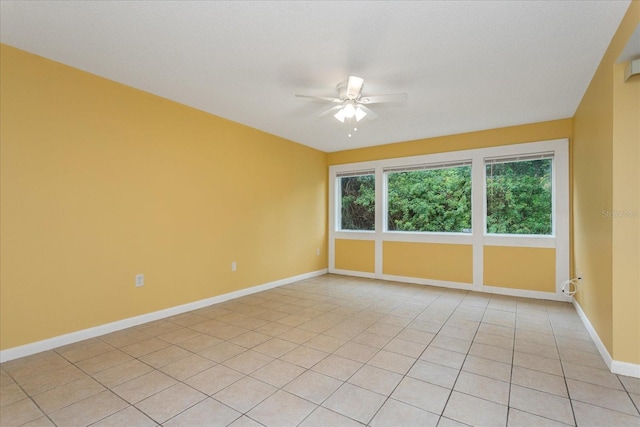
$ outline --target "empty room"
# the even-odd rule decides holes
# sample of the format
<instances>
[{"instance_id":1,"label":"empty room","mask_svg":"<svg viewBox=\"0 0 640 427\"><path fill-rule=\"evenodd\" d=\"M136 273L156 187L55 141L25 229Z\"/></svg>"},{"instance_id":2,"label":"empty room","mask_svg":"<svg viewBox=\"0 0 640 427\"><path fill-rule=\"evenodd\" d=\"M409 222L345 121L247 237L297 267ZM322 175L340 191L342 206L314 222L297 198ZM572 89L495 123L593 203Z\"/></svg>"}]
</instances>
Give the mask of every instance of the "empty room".
<instances>
[{"instance_id":1,"label":"empty room","mask_svg":"<svg viewBox=\"0 0 640 427\"><path fill-rule=\"evenodd\" d=\"M0 426L160 426L373 427L640 426L640 1L0 1Z\"/></svg>"}]
</instances>

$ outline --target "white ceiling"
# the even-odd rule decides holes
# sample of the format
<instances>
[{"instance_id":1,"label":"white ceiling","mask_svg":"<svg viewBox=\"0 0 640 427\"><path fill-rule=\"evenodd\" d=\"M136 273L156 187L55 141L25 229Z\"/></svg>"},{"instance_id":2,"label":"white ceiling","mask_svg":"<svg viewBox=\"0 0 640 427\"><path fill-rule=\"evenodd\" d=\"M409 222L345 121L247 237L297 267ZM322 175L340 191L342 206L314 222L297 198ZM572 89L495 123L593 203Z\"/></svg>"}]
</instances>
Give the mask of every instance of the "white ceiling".
<instances>
[{"instance_id":1,"label":"white ceiling","mask_svg":"<svg viewBox=\"0 0 640 427\"><path fill-rule=\"evenodd\" d=\"M541 121L572 117L630 1L344 1L0 1L1 42L208 112L327 152ZM346 137L349 130L330 115L316 118L326 105L293 98L296 93L335 97L335 85L351 74L365 78L364 95L406 92L409 100L403 105L371 105L379 118L362 122L352 138Z\"/></svg>"}]
</instances>

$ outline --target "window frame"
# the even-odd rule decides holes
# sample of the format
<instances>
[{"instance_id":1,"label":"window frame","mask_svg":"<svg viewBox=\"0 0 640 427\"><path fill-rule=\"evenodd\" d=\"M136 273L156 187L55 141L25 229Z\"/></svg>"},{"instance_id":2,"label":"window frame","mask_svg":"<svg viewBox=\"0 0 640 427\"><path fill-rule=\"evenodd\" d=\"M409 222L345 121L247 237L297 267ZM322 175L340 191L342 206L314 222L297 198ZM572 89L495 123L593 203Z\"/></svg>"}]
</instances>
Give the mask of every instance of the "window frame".
<instances>
[{"instance_id":1,"label":"window frame","mask_svg":"<svg viewBox=\"0 0 640 427\"><path fill-rule=\"evenodd\" d=\"M384 182L383 195L383 216L382 220L383 228L383 233L415 234L448 235L469 235L473 233L473 168L471 159L459 160L461 161L429 163L416 165L413 164L399 167L389 167L383 168L383 178ZM470 219L470 232L425 231L389 230L389 224L388 220L389 206L388 194L389 176L390 173L400 173L414 171L439 170L460 167L470 167L470 178L471 192L469 201L471 218Z\"/></svg>"},{"instance_id":2,"label":"window frame","mask_svg":"<svg viewBox=\"0 0 640 427\"><path fill-rule=\"evenodd\" d=\"M447 286L455 288L566 301L559 285L569 277L569 139L563 138L553 140L499 145L424 155L329 165L328 247L328 272L363 277ZM455 162L472 159L472 210L471 233L392 231L386 230L387 184L384 173L384 169L413 165ZM549 152L554 153L552 180L553 235L530 235L486 234L486 176L485 159ZM458 244L471 245L473 249L473 284L452 283L406 277L389 276L383 273L383 242L403 242ZM483 251L485 246L498 246L544 248L556 248L556 293L538 292L486 287L483 283ZM337 209L340 205L339 194L336 190L336 174L364 170L375 170L375 229L371 231L340 230L336 228ZM375 272L371 273L335 269L335 241L340 239L367 240L375 242Z\"/></svg>"},{"instance_id":3,"label":"window frame","mask_svg":"<svg viewBox=\"0 0 640 427\"><path fill-rule=\"evenodd\" d=\"M556 164L554 152L544 152L542 153L532 153L520 154L515 156L511 155L492 157L485 157L483 164L483 209L482 213L483 225L483 232L484 236L499 237L512 237L535 238L556 238L556 183L555 179L556 175ZM488 230L487 183L486 167L489 161L493 161L498 160L498 163L511 163L519 161L544 160L542 159L548 159L552 160L551 165L551 221L552 229L550 234L523 234L501 233L489 233ZM510 159L517 159L511 162L506 161Z\"/></svg>"},{"instance_id":4,"label":"window frame","mask_svg":"<svg viewBox=\"0 0 640 427\"><path fill-rule=\"evenodd\" d=\"M342 229L342 178L351 177L367 176L371 175L374 179L374 192L377 188L376 182L376 174L374 169L367 170L349 171L335 174L334 186L336 195L335 199L336 207L334 214L336 216L335 221L335 231L350 233L375 233L377 223L374 223L374 230L360 230ZM374 202L374 210L377 206L377 196Z\"/></svg>"}]
</instances>

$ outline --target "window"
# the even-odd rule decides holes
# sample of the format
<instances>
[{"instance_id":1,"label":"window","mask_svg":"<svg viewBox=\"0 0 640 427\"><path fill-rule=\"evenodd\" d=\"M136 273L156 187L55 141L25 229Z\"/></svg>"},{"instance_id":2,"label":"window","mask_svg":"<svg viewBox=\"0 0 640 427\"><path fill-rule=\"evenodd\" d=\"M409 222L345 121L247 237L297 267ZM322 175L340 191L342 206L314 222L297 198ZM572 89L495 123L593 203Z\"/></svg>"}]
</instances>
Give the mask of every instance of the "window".
<instances>
[{"instance_id":1,"label":"window","mask_svg":"<svg viewBox=\"0 0 640 427\"><path fill-rule=\"evenodd\" d=\"M520 156L515 158L491 159L485 160L486 172L486 231L490 234L549 235L553 234L552 185L553 154L539 154L528 156Z\"/></svg>"},{"instance_id":2,"label":"window","mask_svg":"<svg viewBox=\"0 0 640 427\"><path fill-rule=\"evenodd\" d=\"M385 170L387 177L387 231L438 232L471 232L471 169L470 162L458 162L454 164L424 165L390 169Z\"/></svg>"},{"instance_id":3,"label":"window","mask_svg":"<svg viewBox=\"0 0 640 427\"><path fill-rule=\"evenodd\" d=\"M549 260L555 256L554 277L551 281L551 267L540 271L546 275L545 284L528 289L506 286L503 293L519 295L524 291L541 292L540 297L555 288L554 299L562 299L561 284L569 278L569 156L567 139L553 140L457 150L452 146L451 151L392 158L377 158L355 163L340 163L329 166L328 272L383 279L448 286L455 288L492 291L506 283L493 274L500 269L500 262L515 262L521 255ZM462 281L456 274L466 268L467 275ZM527 247L542 250L526 252Z\"/></svg>"},{"instance_id":4,"label":"window","mask_svg":"<svg viewBox=\"0 0 640 427\"><path fill-rule=\"evenodd\" d=\"M372 171L338 174L341 206L339 228L341 230L375 230L375 177Z\"/></svg>"}]
</instances>

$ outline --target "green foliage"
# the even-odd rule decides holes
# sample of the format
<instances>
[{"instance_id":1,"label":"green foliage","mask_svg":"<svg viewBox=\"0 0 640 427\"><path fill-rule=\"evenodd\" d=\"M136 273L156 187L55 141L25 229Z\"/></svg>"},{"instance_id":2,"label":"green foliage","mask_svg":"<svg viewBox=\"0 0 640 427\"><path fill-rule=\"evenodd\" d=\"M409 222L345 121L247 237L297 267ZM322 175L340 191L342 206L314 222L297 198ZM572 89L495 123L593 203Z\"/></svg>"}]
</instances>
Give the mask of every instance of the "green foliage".
<instances>
[{"instance_id":1,"label":"green foliage","mask_svg":"<svg viewBox=\"0 0 640 427\"><path fill-rule=\"evenodd\" d=\"M388 173L388 223L387 230L425 232L469 232L471 228L471 166L450 168ZM552 159L491 164L486 166L487 214L487 233L549 235L552 231ZM342 212L341 230L375 230L375 179L374 175L341 177Z\"/></svg>"},{"instance_id":2,"label":"green foliage","mask_svg":"<svg viewBox=\"0 0 640 427\"><path fill-rule=\"evenodd\" d=\"M471 230L471 166L392 173L388 174L388 229L400 231L446 232L462 232Z\"/></svg>"},{"instance_id":3,"label":"green foliage","mask_svg":"<svg viewBox=\"0 0 640 427\"><path fill-rule=\"evenodd\" d=\"M365 176L341 177L342 205L341 218L341 229L346 230L375 230L375 179L374 175L363 175Z\"/></svg>"},{"instance_id":4,"label":"green foliage","mask_svg":"<svg viewBox=\"0 0 640 427\"><path fill-rule=\"evenodd\" d=\"M492 164L486 165L487 205L487 232L502 234L523 234L548 235L552 233L552 182L551 178L552 164L552 159L538 160Z\"/></svg>"}]
</instances>

